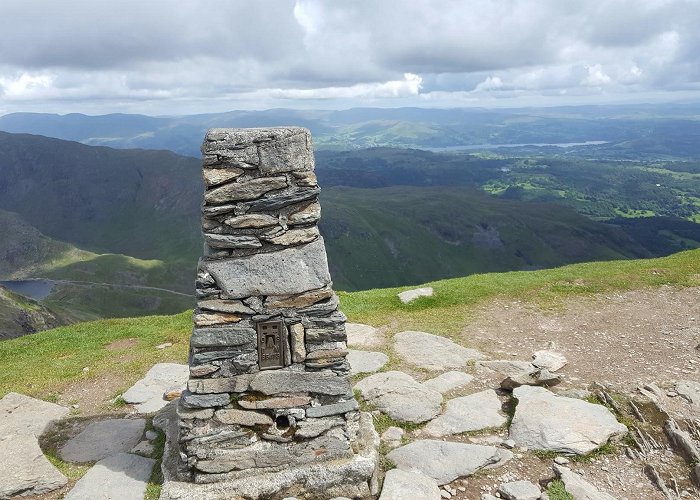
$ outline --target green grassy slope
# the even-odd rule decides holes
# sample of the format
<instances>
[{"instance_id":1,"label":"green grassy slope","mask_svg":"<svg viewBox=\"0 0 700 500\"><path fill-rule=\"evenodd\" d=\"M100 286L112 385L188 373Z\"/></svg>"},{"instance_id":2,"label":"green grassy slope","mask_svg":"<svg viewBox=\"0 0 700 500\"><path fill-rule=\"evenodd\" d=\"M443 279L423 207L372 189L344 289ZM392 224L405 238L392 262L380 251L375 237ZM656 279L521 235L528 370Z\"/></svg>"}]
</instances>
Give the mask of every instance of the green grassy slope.
<instances>
[{"instance_id":1,"label":"green grassy slope","mask_svg":"<svg viewBox=\"0 0 700 500\"><path fill-rule=\"evenodd\" d=\"M619 261L577 264L549 270L476 275L430 283L435 289L434 297L421 299L409 305L401 304L396 295L401 289L382 289L351 293L340 293L342 309L352 321L360 321L378 326L390 324L393 332L408 329L421 329L449 336L459 332L479 304L495 298L516 298L550 305L561 298L617 290L627 290L664 285L700 286L700 250L692 250L657 259ZM103 320L67 326L0 343L0 398L10 390L48 399L61 392L72 383L97 379L101 377L119 377L125 387L139 378L155 362L167 360L186 362L191 325L190 312L175 315ZM126 338L137 344L122 348L126 356L106 346ZM154 349L159 343L172 342L173 346L165 351Z\"/></svg>"},{"instance_id":2,"label":"green grassy slope","mask_svg":"<svg viewBox=\"0 0 700 500\"><path fill-rule=\"evenodd\" d=\"M53 312L49 310L43 305L35 301L14 293L0 285L0 340L18 337L31 333L59 326L62 322Z\"/></svg>"}]
</instances>

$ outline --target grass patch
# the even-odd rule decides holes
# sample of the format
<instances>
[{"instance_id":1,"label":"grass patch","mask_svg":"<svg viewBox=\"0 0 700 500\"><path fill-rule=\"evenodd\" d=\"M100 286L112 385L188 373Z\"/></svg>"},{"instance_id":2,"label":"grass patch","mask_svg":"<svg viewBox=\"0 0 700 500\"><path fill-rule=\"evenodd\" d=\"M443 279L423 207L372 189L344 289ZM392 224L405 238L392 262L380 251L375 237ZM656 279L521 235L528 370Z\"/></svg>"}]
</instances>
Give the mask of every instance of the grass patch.
<instances>
[{"instance_id":1,"label":"grass patch","mask_svg":"<svg viewBox=\"0 0 700 500\"><path fill-rule=\"evenodd\" d=\"M161 466L163 457L166 438L165 433L159 429L153 428L152 424L152 420L149 420L149 427L153 430L158 433L158 437L153 441L154 449L152 457L156 459L152 473L146 488L144 500L157 500L159 499L164 479Z\"/></svg>"},{"instance_id":2,"label":"grass patch","mask_svg":"<svg viewBox=\"0 0 700 500\"><path fill-rule=\"evenodd\" d=\"M67 386L78 381L94 379L104 376L119 377L121 381L120 386L129 387L155 363L167 361L186 362L191 328L191 313L188 311L174 316L157 316L123 319L110 319L72 325L0 342L0 363L3 367L0 377L0 398L12 391L43 399L54 400ZM139 348L125 356L119 356L105 347L117 339L139 338ZM173 346L163 351L154 347L165 342L172 342Z\"/></svg>"},{"instance_id":3,"label":"grass patch","mask_svg":"<svg viewBox=\"0 0 700 500\"><path fill-rule=\"evenodd\" d=\"M65 476L70 480L77 480L83 477L92 465L79 465L64 461L57 454L55 450L45 451L44 454L51 464L55 467Z\"/></svg>"},{"instance_id":4,"label":"grass patch","mask_svg":"<svg viewBox=\"0 0 700 500\"><path fill-rule=\"evenodd\" d=\"M567 491L566 491L564 483L560 480L557 479L550 482L547 488L547 493L549 496L550 500L574 500L573 495Z\"/></svg>"}]
</instances>

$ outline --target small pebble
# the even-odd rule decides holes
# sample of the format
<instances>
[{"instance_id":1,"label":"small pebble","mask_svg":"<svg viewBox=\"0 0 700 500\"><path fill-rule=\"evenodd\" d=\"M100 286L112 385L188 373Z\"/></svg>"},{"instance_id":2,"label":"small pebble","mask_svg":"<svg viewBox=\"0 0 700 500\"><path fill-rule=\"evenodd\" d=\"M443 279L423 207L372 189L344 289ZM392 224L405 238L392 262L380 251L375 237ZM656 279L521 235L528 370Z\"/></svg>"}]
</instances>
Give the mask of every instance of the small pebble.
<instances>
[{"instance_id":1,"label":"small pebble","mask_svg":"<svg viewBox=\"0 0 700 500\"><path fill-rule=\"evenodd\" d=\"M515 441L511 439L509 439L502 442L503 446L509 449L511 449L515 447Z\"/></svg>"},{"instance_id":2,"label":"small pebble","mask_svg":"<svg viewBox=\"0 0 700 500\"><path fill-rule=\"evenodd\" d=\"M157 349L159 349L161 350L172 346L173 344L170 342L165 342L167 343L160 344L154 347Z\"/></svg>"},{"instance_id":3,"label":"small pebble","mask_svg":"<svg viewBox=\"0 0 700 500\"><path fill-rule=\"evenodd\" d=\"M570 460L564 457L556 457L554 460L555 463L561 465L565 465L570 463Z\"/></svg>"}]
</instances>

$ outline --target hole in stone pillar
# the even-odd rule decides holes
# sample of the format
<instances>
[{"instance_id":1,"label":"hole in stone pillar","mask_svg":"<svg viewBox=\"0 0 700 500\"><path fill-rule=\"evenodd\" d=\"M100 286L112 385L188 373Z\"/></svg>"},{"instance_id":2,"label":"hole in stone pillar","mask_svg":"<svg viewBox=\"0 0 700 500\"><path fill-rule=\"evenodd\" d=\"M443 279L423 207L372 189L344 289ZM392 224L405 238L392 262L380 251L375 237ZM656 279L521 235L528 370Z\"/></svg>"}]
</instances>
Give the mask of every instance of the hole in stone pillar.
<instances>
[{"instance_id":1,"label":"hole in stone pillar","mask_svg":"<svg viewBox=\"0 0 700 500\"><path fill-rule=\"evenodd\" d=\"M282 431L286 430L290 427L291 423L289 417L285 415L281 415L276 417L275 422L277 429L282 430Z\"/></svg>"}]
</instances>

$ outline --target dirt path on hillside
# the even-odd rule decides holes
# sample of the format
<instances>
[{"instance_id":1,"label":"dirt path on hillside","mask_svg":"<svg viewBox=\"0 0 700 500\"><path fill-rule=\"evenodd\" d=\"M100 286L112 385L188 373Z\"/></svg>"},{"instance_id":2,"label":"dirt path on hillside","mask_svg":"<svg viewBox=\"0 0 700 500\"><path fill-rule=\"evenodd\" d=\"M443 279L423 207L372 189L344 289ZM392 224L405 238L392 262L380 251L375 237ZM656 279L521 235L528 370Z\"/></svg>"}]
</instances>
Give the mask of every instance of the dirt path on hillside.
<instances>
[{"instance_id":1,"label":"dirt path on hillside","mask_svg":"<svg viewBox=\"0 0 700 500\"><path fill-rule=\"evenodd\" d=\"M494 359L512 359L529 360L533 352L548 347L551 342L568 358L569 364L558 372L565 375L568 386L583 388L595 381L625 392L634 391L639 384L653 382L669 390L678 379L700 380L700 287L682 288L663 286L659 288L565 299L557 310L543 310L531 304L517 301L497 301L479 308L474 319L467 324L462 333L463 344L478 348Z\"/></svg>"}]
</instances>

